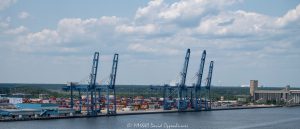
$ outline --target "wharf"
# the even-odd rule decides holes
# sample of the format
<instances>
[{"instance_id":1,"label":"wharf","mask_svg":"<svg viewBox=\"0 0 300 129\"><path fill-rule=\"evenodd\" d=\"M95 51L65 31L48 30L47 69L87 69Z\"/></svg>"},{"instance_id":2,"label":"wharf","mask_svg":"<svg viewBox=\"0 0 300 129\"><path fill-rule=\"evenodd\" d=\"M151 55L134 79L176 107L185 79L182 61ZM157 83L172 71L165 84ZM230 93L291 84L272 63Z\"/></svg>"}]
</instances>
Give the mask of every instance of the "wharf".
<instances>
[{"instance_id":1,"label":"wharf","mask_svg":"<svg viewBox=\"0 0 300 129\"><path fill-rule=\"evenodd\" d=\"M0 119L0 122L8 122L21 121L40 120L44 120L59 119L63 119L78 118L82 118L101 117L117 116L128 115L134 115L151 114L170 113L178 113L179 111L177 110L147 110L145 111L121 111L114 115L99 114L95 116L79 115L69 116L65 116L47 117L27 118L18 118L4 119ZM214 111L231 110L235 110L248 109L267 108L274 108L281 107L283 106L269 105L261 105L257 106L253 105L255 106L248 106L232 107L228 107L214 108L210 110L206 110L196 111L192 110L180 111L182 112L195 112L210 111Z\"/></svg>"}]
</instances>

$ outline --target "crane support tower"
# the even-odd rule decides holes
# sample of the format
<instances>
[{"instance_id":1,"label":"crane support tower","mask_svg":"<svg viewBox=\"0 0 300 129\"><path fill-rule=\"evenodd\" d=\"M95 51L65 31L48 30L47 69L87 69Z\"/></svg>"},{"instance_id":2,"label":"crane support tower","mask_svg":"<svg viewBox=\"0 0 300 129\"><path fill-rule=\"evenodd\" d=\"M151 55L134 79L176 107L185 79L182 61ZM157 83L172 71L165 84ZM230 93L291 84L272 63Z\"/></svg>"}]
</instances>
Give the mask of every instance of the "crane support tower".
<instances>
[{"instance_id":1,"label":"crane support tower","mask_svg":"<svg viewBox=\"0 0 300 129\"><path fill-rule=\"evenodd\" d=\"M206 50L204 50L202 54L201 61L198 73L197 74L197 81L195 85L194 86L194 104L193 102L194 106L194 110L197 111L200 109L200 110L202 109L201 96L201 87L203 72L205 63L206 55Z\"/></svg>"},{"instance_id":2,"label":"crane support tower","mask_svg":"<svg viewBox=\"0 0 300 129\"><path fill-rule=\"evenodd\" d=\"M116 113L116 97L115 86L116 78L118 63L118 54L114 54L113 62L112 66L112 70L110 76L110 82L107 88L107 115L115 115ZM110 94L112 90L113 97L112 102L113 100L113 110L110 110Z\"/></svg>"},{"instance_id":3,"label":"crane support tower","mask_svg":"<svg viewBox=\"0 0 300 129\"><path fill-rule=\"evenodd\" d=\"M180 75L181 75L181 79L179 84L178 87L178 100L179 98L178 103L178 111L182 111L187 109L187 104L186 100L187 92L186 84L184 83L186 83L186 79L188 67L190 55L190 49L187 49L186 55L185 58L184 65L182 71Z\"/></svg>"}]
</instances>

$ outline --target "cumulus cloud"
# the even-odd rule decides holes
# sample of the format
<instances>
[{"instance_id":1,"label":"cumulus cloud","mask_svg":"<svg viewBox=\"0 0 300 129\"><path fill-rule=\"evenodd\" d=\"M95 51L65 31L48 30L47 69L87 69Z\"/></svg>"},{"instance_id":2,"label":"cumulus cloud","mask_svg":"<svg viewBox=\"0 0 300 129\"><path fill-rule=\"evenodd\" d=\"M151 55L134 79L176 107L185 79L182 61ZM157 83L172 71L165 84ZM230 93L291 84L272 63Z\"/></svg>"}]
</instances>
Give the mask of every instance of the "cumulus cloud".
<instances>
[{"instance_id":1,"label":"cumulus cloud","mask_svg":"<svg viewBox=\"0 0 300 129\"><path fill-rule=\"evenodd\" d=\"M3 33L7 34L11 34L15 35L16 34L20 34L26 32L28 29L27 28L23 26L19 26L19 27L7 30Z\"/></svg>"},{"instance_id":2,"label":"cumulus cloud","mask_svg":"<svg viewBox=\"0 0 300 129\"><path fill-rule=\"evenodd\" d=\"M9 27L9 23L2 21L0 21L0 27L1 29L8 28Z\"/></svg>"},{"instance_id":3,"label":"cumulus cloud","mask_svg":"<svg viewBox=\"0 0 300 129\"><path fill-rule=\"evenodd\" d=\"M299 11L300 5L291 10L281 17L275 17L253 12L249 12L241 10L226 10L231 6L242 1L238 0L182 0L172 3L166 3L162 0L154 0L149 2L146 6L138 8L133 19L113 16L104 16L100 18L90 18L86 19L76 18L65 18L58 21L56 29L44 29L39 32L34 32L18 37L18 44L23 50L38 51L43 47L47 46L47 51L61 51L68 52L83 51L92 47L107 47L129 53L134 52L172 55L176 55L181 52L183 48L191 47L199 49L204 48L220 50L220 51L229 49L234 50L243 49L249 54L264 50L275 53L289 48L271 45L284 35L290 35L282 42L291 42L290 48L295 46L295 40L287 28L281 27L293 24L298 24L299 18ZM21 28L18 29L21 33Z\"/></svg>"},{"instance_id":4,"label":"cumulus cloud","mask_svg":"<svg viewBox=\"0 0 300 129\"><path fill-rule=\"evenodd\" d=\"M140 7L136 12L135 16L135 20L140 20L145 21L149 20L150 21L155 20L157 17L157 13L158 13L163 9L164 9L166 5L163 2L163 0L152 0L154 1L150 1L146 7Z\"/></svg>"},{"instance_id":5,"label":"cumulus cloud","mask_svg":"<svg viewBox=\"0 0 300 129\"><path fill-rule=\"evenodd\" d=\"M23 11L24 12L20 12L18 16L20 19L25 19L29 17L31 15L27 12Z\"/></svg>"},{"instance_id":6,"label":"cumulus cloud","mask_svg":"<svg viewBox=\"0 0 300 129\"><path fill-rule=\"evenodd\" d=\"M146 47L145 46L138 43L134 44L130 44L128 47L129 50L131 50L139 52L144 52L148 53L148 52L152 53L157 52L157 50L152 48Z\"/></svg>"},{"instance_id":7,"label":"cumulus cloud","mask_svg":"<svg viewBox=\"0 0 300 129\"><path fill-rule=\"evenodd\" d=\"M16 0L0 0L0 11L5 9L8 8L8 7L16 2Z\"/></svg>"},{"instance_id":8,"label":"cumulus cloud","mask_svg":"<svg viewBox=\"0 0 300 129\"><path fill-rule=\"evenodd\" d=\"M272 22L275 19L268 16L252 12L247 12L240 10L233 12L223 12L217 15L204 18L200 23L201 24L197 27L197 31L202 34L208 34L224 36L229 35L239 36L242 35L256 35L263 32L271 31L271 25L273 25Z\"/></svg>"},{"instance_id":9,"label":"cumulus cloud","mask_svg":"<svg viewBox=\"0 0 300 129\"><path fill-rule=\"evenodd\" d=\"M0 17L0 29L1 27L0 33L2 29L2 32L4 30L8 28L9 28L11 20L11 18L9 17L7 17L4 19Z\"/></svg>"},{"instance_id":10,"label":"cumulus cloud","mask_svg":"<svg viewBox=\"0 0 300 129\"><path fill-rule=\"evenodd\" d=\"M218 11L227 6L239 2L236 0L181 0L183 1L176 2L170 5L157 15L161 18L166 19L175 19L181 17L185 19L188 18L197 17L201 16L205 14L209 14L213 12Z\"/></svg>"},{"instance_id":11,"label":"cumulus cloud","mask_svg":"<svg viewBox=\"0 0 300 129\"><path fill-rule=\"evenodd\" d=\"M197 24L201 18L210 15L216 14L222 10L223 9L236 3L241 2L238 0L181 0L177 2L175 2L171 4L164 3L163 0L153 0L155 1L150 1L147 6L139 8L136 12L135 18L135 22L140 23L150 23L157 22L161 24L168 23L166 24L170 24L172 23L181 26L192 26Z\"/></svg>"},{"instance_id":12,"label":"cumulus cloud","mask_svg":"<svg viewBox=\"0 0 300 129\"><path fill-rule=\"evenodd\" d=\"M3 19L0 16L0 34L4 34L4 35L8 36L10 35L15 36L19 34L26 34L25 32L29 31L28 30L28 28L22 25L18 27L15 27L11 25L11 18L9 17L7 17Z\"/></svg>"},{"instance_id":13,"label":"cumulus cloud","mask_svg":"<svg viewBox=\"0 0 300 129\"><path fill-rule=\"evenodd\" d=\"M152 24L147 24L142 26L126 25L121 25L116 27L116 31L118 32L125 33L130 33L145 34L149 34L154 33L160 30L158 28L156 25Z\"/></svg>"},{"instance_id":14,"label":"cumulus cloud","mask_svg":"<svg viewBox=\"0 0 300 129\"><path fill-rule=\"evenodd\" d=\"M104 39L111 35L111 33L114 29L111 27L116 25L121 19L114 16L110 17L102 16L104 17L98 18L83 19L77 18L69 18L61 19L58 23L56 29L44 29L39 32L28 33L28 34L19 37L16 41L20 51L29 52L75 52L83 46L92 45L95 41L100 40L106 40Z\"/></svg>"},{"instance_id":15,"label":"cumulus cloud","mask_svg":"<svg viewBox=\"0 0 300 129\"><path fill-rule=\"evenodd\" d=\"M294 22L299 25L300 19L300 3L296 8L289 11L282 17L279 17L276 21L277 24L282 27Z\"/></svg>"},{"instance_id":16,"label":"cumulus cloud","mask_svg":"<svg viewBox=\"0 0 300 129\"><path fill-rule=\"evenodd\" d=\"M151 61L160 63L171 69L166 71L174 71L173 66L160 60L172 60L174 64L179 64L182 60L186 49L191 47L192 51L191 61L199 61L201 53L205 48L208 53L208 60L215 60L219 72L218 76L226 73L225 79L230 69L241 69L241 72L246 67L251 67L252 70L258 68L265 68L278 64L278 57L282 57L279 62L284 62L279 66L291 65L286 62L298 60L300 53L299 22L300 3L296 8L289 11L281 17L270 16L253 11L238 10L234 10L230 7L243 0L178 0L172 3L168 3L161 0L153 0L143 7L138 8L135 13L133 18L125 17L107 16L103 16L99 18L64 18L59 20L54 28L44 28L38 31L31 32L30 28L20 25L12 27L10 18L0 18L0 28L1 38L6 44L0 42L1 50L8 48L15 52L21 52L39 56L44 54L60 58L67 54L73 55L72 60L78 59L77 55L81 55L95 51L100 51L102 55L114 52L120 53L129 70L145 70L144 67L137 68L137 60L147 61L147 67ZM25 18L30 15L25 13L20 17ZM154 75L158 75L152 71L145 71ZM111 60L111 56L103 58Z\"/></svg>"}]
</instances>

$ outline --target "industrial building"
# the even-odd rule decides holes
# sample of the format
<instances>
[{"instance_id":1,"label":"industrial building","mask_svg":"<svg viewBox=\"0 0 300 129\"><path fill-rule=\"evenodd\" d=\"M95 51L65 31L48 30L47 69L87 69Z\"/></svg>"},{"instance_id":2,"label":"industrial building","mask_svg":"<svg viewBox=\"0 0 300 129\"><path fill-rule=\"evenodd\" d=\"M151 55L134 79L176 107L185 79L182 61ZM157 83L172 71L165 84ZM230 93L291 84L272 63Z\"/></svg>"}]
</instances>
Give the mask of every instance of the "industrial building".
<instances>
[{"instance_id":1,"label":"industrial building","mask_svg":"<svg viewBox=\"0 0 300 129\"><path fill-rule=\"evenodd\" d=\"M52 104L48 103L49 104L38 103L34 104L28 103L19 103L15 105L14 108L10 109L0 109L0 119L11 118L17 118L15 117L22 118L31 118L55 116L71 116L74 114L74 110L69 108L58 108L60 107L56 104Z\"/></svg>"},{"instance_id":2,"label":"industrial building","mask_svg":"<svg viewBox=\"0 0 300 129\"><path fill-rule=\"evenodd\" d=\"M256 80L251 80L250 83L250 95L254 102L261 103L267 103L265 102L274 103L279 103L283 104L290 105L300 104L300 90L291 90L289 85L284 88L280 90L258 90L258 81Z\"/></svg>"}]
</instances>

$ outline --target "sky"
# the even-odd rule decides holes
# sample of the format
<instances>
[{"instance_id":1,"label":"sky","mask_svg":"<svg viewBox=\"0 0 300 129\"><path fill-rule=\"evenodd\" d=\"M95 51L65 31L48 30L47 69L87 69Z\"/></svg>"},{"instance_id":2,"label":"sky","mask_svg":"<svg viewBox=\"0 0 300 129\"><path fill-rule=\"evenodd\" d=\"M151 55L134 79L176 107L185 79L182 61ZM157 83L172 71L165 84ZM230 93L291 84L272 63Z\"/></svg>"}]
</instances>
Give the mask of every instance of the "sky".
<instances>
[{"instance_id":1,"label":"sky","mask_svg":"<svg viewBox=\"0 0 300 129\"><path fill-rule=\"evenodd\" d=\"M259 85L268 86L285 86L300 87L300 0L171 0L132 0L128 1L120 0L96 0L82 1L66 0L62 1L52 0L35 1L31 0L0 0L0 83L58 83L77 82L86 83L91 70L93 53L96 51L100 52L100 58L97 82L101 84L106 84L109 78L114 53L120 53L116 84L134 84L157 85L169 84L173 85L179 81L181 71L183 66L186 49L190 48L191 52L187 80L187 85L191 85L196 82L196 77L199 67L202 50L206 50L207 54L203 80L208 74L209 61L215 61L212 81L212 85L227 86L249 85L251 79L259 80Z\"/></svg>"}]
</instances>

